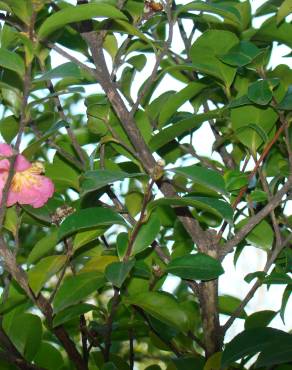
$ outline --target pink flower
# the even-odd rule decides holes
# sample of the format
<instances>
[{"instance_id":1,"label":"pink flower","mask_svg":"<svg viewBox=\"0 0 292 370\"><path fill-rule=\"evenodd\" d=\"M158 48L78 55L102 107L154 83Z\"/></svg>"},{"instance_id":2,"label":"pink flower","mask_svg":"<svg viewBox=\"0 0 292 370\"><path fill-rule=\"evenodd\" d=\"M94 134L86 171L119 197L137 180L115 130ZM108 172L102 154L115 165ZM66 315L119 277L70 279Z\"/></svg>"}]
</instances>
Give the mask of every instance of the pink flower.
<instances>
[{"instance_id":1,"label":"pink flower","mask_svg":"<svg viewBox=\"0 0 292 370\"><path fill-rule=\"evenodd\" d=\"M44 171L44 165L40 162L30 163L25 157L19 154L16 159L15 166L15 171L7 198L7 207L11 206L17 203L30 205L35 208L42 207L54 193L54 185L50 179L41 175ZM9 160L7 158L13 154L13 150L8 144L0 143L0 203L2 199L2 193L6 183L10 166Z\"/></svg>"}]
</instances>

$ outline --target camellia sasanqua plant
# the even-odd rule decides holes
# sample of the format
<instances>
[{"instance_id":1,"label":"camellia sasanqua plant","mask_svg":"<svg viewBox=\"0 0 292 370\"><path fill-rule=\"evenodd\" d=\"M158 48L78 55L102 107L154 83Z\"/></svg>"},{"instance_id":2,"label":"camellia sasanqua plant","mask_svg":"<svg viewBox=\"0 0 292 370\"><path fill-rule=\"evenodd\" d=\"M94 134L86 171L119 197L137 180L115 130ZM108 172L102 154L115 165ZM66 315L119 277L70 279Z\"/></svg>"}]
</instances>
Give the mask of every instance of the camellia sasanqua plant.
<instances>
[{"instance_id":1,"label":"camellia sasanqua plant","mask_svg":"<svg viewBox=\"0 0 292 370\"><path fill-rule=\"evenodd\" d=\"M292 72L287 63L270 68L271 55L280 46L292 47L291 0L269 0L253 11L249 0L198 1L82 0L76 1L0 0L0 88L1 106L0 134L0 254L1 258L0 345L0 369L95 370L151 370L292 369L292 334L269 325L277 314L284 320L292 284L292 219L289 213L292 185L292 132L290 127L292 103ZM240 276L250 285L244 299L220 294L220 277L229 272L222 266L226 257L233 254L235 266L247 246L265 251L265 264L262 270ZM260 287L270 287L276 284L285 289L277 311L269 310L246 313L246 306ZM201 142L211 143L213 156L203 156L198 153L195 135L206 124L214 137L201 137ZM244 322L243 330L233 338L225 334L240 321ZM173 289L165 288L168 277L177 277Z\"/></svg>"}]
</instances>

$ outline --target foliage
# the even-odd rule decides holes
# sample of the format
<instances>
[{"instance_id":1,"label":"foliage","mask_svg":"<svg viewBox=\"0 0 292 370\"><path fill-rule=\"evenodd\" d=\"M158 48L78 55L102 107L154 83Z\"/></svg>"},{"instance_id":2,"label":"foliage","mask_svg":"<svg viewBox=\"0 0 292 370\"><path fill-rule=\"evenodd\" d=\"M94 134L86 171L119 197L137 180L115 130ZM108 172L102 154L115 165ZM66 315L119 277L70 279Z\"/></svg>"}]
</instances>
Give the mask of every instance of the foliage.
<instances>
[{"instance_id":1,"label":"foliage","mask_svg":"<svg viewBox=\"0 0 292 370\"><path fill-rule=\"evenodd\" d=\"M291 46L292 25L289 21L292 5L291 0L267 1L253 13L250 0L179 1L98 0L70 2L65 0L1 0L0 5L1 31L0 69L1 120L0 125L1 141L12 146L14 150L0 157L0 253L2 262L0 316L0 369L99 370L113 369L186 370L269 368L292 370L292 334L268 326L278 312L284 320L287 303L291 294L292 251L291 246L292 225L288 205L292 184L291 114L292 106L292 70L285 64L270 68L270 58L277 45ZM242 277L251 287L244 299L218 293L218 277L229 272L221 266L228 253L234 253L235 264L246 245L260 249L267 255L264 269ZM247 314L246 306L259 287L283 284L285 288L279 312L268 310ZM214 158L198 155L193 137L206 124L214 136ZM38 202L38 177L53 182L55 191ZM231 340L224 335L231 326L236 327L237 320L245 320L244 330ZM16 163L21 153L28 161L29 171L19 170ZM178 285L167 293L164 282L174 275ZM267 17L257 29L254 24L263 14ZM8 202L12 192L21 192L14 202ZM33 187L33 197L27 197Z\"/></svg>"}]
</instances>

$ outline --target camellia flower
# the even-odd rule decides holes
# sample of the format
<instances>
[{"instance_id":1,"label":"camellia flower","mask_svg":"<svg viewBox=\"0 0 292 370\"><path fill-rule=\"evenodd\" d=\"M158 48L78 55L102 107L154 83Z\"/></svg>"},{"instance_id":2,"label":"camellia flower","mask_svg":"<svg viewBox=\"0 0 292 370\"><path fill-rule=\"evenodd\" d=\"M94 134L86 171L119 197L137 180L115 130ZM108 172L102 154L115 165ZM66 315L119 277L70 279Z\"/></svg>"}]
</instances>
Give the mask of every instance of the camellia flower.
<instances>
[{"instance_id":1,"label":"camellia flower","mask_svg":"<svg viewBox=\"0 0 292 370\"><path fill-rule=\"evenodd\" d=\"M50 179L42 175L44 168L43 164L39 162L30 163L24 156L19 154L17 156L14 168L14 174L7 198L7 207L11 206L17 203L22 204L30 205L35 208L42 207L54 193L54 185ZM10 166L9 160L7 158L13 155L13 149L8 144L0 143L0 203L2 199L2 193L6 183Z\"/></svg>"}]
</instances>

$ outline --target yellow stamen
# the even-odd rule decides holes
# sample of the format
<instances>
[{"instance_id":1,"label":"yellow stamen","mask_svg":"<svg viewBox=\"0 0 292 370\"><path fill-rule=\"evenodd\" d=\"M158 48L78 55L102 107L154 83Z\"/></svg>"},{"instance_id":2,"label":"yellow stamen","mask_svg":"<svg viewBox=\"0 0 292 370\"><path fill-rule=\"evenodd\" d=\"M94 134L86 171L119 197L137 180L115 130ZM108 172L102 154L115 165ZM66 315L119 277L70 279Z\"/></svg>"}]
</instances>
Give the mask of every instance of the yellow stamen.
<instances>
[{"instance_id":1,"label":"yellow stamen","mask_svg":"<svg viewBox=\"0 0 292 370\"><path fill-rule=\"evenodd\" d=\"M21 192L24 188L29 188L34 185L39 185L40 183L40 179L36 176L34 175L39 175L44 172L44 167L42 163L40 162L34 162L30 168L24 171L15 173L12 181L11 190L15 192Z\"/></svg>"}]
</instances>

